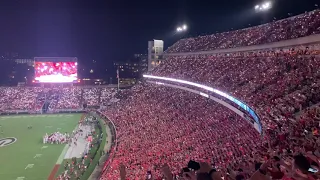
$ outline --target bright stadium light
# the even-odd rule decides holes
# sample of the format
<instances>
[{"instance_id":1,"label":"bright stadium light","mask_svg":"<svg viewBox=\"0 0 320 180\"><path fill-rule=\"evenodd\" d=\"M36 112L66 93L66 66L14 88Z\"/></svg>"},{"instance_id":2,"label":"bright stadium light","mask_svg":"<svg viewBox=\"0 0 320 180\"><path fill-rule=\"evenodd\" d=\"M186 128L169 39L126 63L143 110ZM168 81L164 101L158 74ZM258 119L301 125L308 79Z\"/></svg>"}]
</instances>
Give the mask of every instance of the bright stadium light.
<instances>
[{"instance_id":1,"label":"bright stadium light","mask_svg":"<svg viewBox=\"0 0 320 180\"><path fill-rule=\"evenodd\" d=\"M263 5L262 7L265 9L268 9L270 6L270 2L268 2L264 4Z\"/></svg>"},{"instance_id":2,"label":"bright stadium light","mask_svg":"<svg viewBox=\"0 0 320 180\"><path fill-rule=\"evenodd\" d=\"M254 8L254 9L259 12L260 11L265 11L269 10L272 6L272 5L271 1L268 1L263 3L259 5L256 5Z\"/></svg>"},{"instance_id":3,"label":"bright stadium light","mask_svg":"<svg viewBox=\"0 0 320 180\"><path fill-rule=\"evenodd\" d=\"M185 25L183 25L183 30L186 30L187 28L187 26Z\"/></svg>"},{"instance_id":4,"label":"bright stadium light","mask_svg":"<svg viewBox=\"0 0 320 180\"><path fill-rule=\"evenodd\" d=\"M271 2L266 2L265 4L266 8L269 8L271 6Z\"/></svg>"},{"instance_id":5,"label":"bright stadium light","mask_svg":"<svg viewBox=\"0 0 320 180\"><path fill-rule=\"evenodd\" d=\"M187 29L187 25L184 24L184 25L177 27L176 31L179 32L186 31Z\"/></svg>"}]
</instances>

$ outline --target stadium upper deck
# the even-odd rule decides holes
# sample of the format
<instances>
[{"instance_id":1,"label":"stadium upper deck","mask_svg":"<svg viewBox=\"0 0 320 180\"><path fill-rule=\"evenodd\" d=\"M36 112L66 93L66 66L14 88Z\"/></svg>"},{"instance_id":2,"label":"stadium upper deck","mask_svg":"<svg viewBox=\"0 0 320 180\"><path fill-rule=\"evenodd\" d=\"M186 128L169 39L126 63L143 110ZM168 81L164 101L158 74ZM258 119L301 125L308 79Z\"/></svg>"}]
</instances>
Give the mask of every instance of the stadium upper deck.
<instances>
[{"instance_id":1,"label":"stadium upper deck","mask_svg":"<svg viewBox=\"0 0 320 180\"><path fill-rule=\"evenodd\" d=\"M233 31L220 33L209 35L189 38L181 39L166 50L166 53L188 52L207 51L218 49L223 49L247 46L264 44L273 42L277 42L285 40L298 38L320 33L320 10L316 10L296 16L262 25Z\"/></svg>"}]
</instances>

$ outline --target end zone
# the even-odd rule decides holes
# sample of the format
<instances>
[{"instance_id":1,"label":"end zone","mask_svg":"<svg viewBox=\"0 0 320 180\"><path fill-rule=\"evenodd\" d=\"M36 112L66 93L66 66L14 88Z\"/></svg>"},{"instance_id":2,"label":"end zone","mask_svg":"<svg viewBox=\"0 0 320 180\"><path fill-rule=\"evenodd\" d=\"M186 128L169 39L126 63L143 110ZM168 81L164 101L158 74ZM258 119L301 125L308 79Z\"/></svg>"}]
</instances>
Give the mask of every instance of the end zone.
<instances>
[{"instance_id":1,"label":"end zone","mask_svg":"<svg viewBox=\"0 0 320 180\"><path fill-rule=\"evenodd\" d=\"M48 178L48 180L54 180L55 179L55 175L58 171L60 167L61 164L56 164L52 170Z\"/></svg>"},{"instance_id":2,"label":"end zone","mask_svg":"<svg viewBox=\"0 0 320 180\"><path fill-rule=\"evenodd\" d=\"M65 146L58 159L51 172L48 178L48 180L54 180L55 178L55 176L59 169L62 162L63 162L64 156L66 153L68 149L68 145L65 145Z\"/></svg>"}]
</instances>

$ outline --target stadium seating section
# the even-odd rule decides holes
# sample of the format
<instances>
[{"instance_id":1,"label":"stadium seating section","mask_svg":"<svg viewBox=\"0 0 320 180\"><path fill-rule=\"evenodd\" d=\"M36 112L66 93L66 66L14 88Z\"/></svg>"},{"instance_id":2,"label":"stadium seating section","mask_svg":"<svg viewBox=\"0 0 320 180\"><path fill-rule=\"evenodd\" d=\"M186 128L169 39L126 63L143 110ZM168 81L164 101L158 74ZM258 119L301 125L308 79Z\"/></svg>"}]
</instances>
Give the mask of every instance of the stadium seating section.
<instances>
[{"instance_id":1,"label":"stadium seating section","mask_svg":"<svg viewBox=\"0 0 320 180\"><path fill-rule=\"evenodd\" d=\"M49 111L58 111L64 109L83 109L83 104L87 104L88 107L92 107L95 106L99 107L102 102L107 102L111 100L115 94L116 90L115 88L103 87L63 87L59 88L57 87L53 88L33 87L0 87L0 108L1 106L0 112L6 112L23 111L34 112L40 110L46 101L49 102Z\"/></svg>"},{"instance_id":2,"label":"stadium seating section","mask_svg":"<svg viewBox=\"0 0 320 180\"><path fill-rule=\"evenodd\" d=\"M228 93L245 102L257 112L261 119L264 130L263 136L259 135L255 129L229 109L205 98L188 92L159 85L142 83L123 93L124 97L117 105L104 111L107 116L115 122L117 129L117 148L111 151L113 159L106 163L109 167L102 174L101 180L120 178L119 167L122 162L126 166L127 179L138 179L145 178L147 171L151 171L153 179L164 179L160 168L167 163L175 177L181 177L181 169L187 166L188 160L205 161L221 171L225 179L230 179L230 174L244 176L247 180L253 173L257 162L265 162L267 157L275 155L285 159L300 152L306 156L307 152L319 155L320 143L317 139L319 126L320 114L319 102L320 98L320 68L319 44L307 46L287 47L283 49L271 49L249 52L241 52L221 54L166 56L159 66L149 74L151 75L181 79L204 84ZM168 49L166 53L207 51L211 50L263 44L302 37L320 33L320 11L316 10L305 14L259 26L241 30L180 40ZM283 173L281 178L289 175ZM229 169L235 170L231 174Z\"/></svg>"},{"instance_id":3,"label":"stadium seating section","mask_svg":"<svg viewBox=\"0 0 320 180\"><path fill-rule=\"evenodd\" d=\"M208 51L210 50L232 48L244 46L257 45L280 41L297 38L320 33L320 10L316 10L311 12L274 22L258 26L234 31L215 34L204 36L200 36L195 38L191 38L181 39L166 50L167 53L186 52Z\"/></svg>"}]
</instances>

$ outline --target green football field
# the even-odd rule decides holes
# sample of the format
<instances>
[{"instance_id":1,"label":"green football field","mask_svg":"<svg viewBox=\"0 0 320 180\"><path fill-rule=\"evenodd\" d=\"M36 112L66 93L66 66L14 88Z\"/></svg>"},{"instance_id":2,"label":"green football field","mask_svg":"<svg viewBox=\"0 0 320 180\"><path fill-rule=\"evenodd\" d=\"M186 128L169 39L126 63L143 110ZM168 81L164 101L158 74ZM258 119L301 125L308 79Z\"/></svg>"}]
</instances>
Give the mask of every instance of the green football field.
<instances>
[{"instance_id":1,"label":"green football field","mask_svg":"<svg viewBox=\"0 0 320 180\"><path fill-rule=\"evenodd\" d=\"M63 133L66 132L72 132L75 128L82 115L83 114L54 114L50 115L28 115L6 116L0 116L0 180L47 180L62 151L66 144L43 144L43 139L42 138L46 133L50 134L56 131ZM16 142L12 143L10 137L16 138ZM32 129L28 129L28 126L32 126Z\"/></svg>"}]
</instances>

